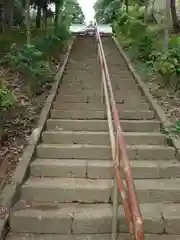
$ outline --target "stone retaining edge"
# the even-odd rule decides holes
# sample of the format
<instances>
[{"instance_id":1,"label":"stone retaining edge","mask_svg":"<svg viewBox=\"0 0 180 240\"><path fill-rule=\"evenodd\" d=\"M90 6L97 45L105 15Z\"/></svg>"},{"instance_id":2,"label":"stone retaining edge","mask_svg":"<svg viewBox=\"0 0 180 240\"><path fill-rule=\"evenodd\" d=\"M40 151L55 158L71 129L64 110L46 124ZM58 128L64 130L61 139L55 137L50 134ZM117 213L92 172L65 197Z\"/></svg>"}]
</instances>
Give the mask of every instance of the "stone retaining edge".
<instances>
[{"instance_id":1,"label":"stone retaining edge","mask_svg":"<svg viewBox=\"0 0 180 240\"><path fill-rule=\"evenodd\" d=\"M45 127L46 121L48 119L51 107L56 95L57 91L62 79L64 71L67 65L69 57L70 56L74 41L75 37L70 41L68 50L64 58L63 64L58 72L55 77L55 81L52 85L51 93L49 95L46 100L43 108L41 112L37 126L33 131L28 140L28 144L25 148L20 158L20 163L16 168L13 176L10 181L4 188L0 194L0 240L3 240L6 231L6 227L8 222L9 215L11 207L19 200L21 186L25 180L27 171L31 161L34 155L35 149L39 142L41 134Z\"/></svg>"},{"instance_id":2,"label":"stone retaining edge","mask_svg":"<svg viewBox=\"0 0 180 240\"><path fill-rule=\"evenodd\" d=\"M136 71L127 55L120 45L118 39L114 36L112 36L113 41L123 57L129 69L133 75L141 91L145 96L150 104L152 109L154 110L157 116L161 123L161 126L163 130L170 128L173 124L168 119L160 105L159 105L150 92L148 87L147 86L142 80L138 73ZM176 156L179 161L180 159L180 139L178 139L172 138L171 141L172 146L175 147L176 151Z\"/></svg>"}]
</instances>

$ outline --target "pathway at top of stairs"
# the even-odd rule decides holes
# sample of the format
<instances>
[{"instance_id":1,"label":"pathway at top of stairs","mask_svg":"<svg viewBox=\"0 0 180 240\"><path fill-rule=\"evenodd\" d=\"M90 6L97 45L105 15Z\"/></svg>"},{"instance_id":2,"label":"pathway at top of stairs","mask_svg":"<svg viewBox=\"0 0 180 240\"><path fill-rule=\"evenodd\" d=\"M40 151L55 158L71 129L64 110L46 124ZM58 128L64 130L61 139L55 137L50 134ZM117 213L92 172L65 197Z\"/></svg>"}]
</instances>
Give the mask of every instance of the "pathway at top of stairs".
<instances>
[{"instance_id":1,"label":"pathway at top of stairs","mask_svg":"<svg viewBox=\"0 0 180 240\"><path fill-rule=\"evenodd\" d=\"M67 239L110 240L112 217L112 202L113 172L107 120L105 108L101 101L101 78L97 55L97 47L95 37L77 37L65 72L63 80L53 105L45 130L42 134L41 143L37 146L35 158L30 167L30 176L22 187L20 202L13 208L10 218L10 226L11 234L7 240L27 239L46 240ZM160 132L160 124L146 99L142 94L115 45L110 37L103 37L103 44L112 81L120 118L126 141L129 157L131 161L136 189L144 221L145 233L148 234L146 239L169 240L180 239L176 234L180 234L180 165L175 158L175 150L167 144L166 137ZM124 217L124 213L120 203L118 229L120 233L119 240L131 239L126 235L128 230Z\"/></svg>"}]
</instances>

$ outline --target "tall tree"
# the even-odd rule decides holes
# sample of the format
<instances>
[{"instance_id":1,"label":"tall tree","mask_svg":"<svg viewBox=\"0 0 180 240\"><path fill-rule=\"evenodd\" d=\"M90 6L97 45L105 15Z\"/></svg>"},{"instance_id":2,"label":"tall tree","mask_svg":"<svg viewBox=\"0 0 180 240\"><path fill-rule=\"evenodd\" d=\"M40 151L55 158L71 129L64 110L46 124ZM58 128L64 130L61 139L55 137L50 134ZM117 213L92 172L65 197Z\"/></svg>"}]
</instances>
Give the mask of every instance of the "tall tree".
<instances>
[{"instance_id":1,"label":"tall tree","mask_svg":"<svg viewBox=\"0 0 180 240\"><path fill-rule=\"evenodd\" d=\"M169 34L169 28L171 19L170 8L171 10L171 5L170 0L166 0L165 16L164 23L164 33L165 37L164 38L164 50L166 51L168 50Z\"/></svg>"},{"instance_id":2,"label":"tall tree","mask_svg":"<svg viewBox=\"0 0 180 240\"><path fill-rule=\"evenodd\" d=\"M3 26L4 30L11 30L13 23L13 15L14 5L14 1L12 0L4 0L3 5L3 9L4 11L3 16L4 14L3 19Z\"/></svg>"},{"instance_id":3,"label":"tall tree","mask_svg":"<svg viewBox=\"0 0 180 240\"><path fill-rule=\"evenodd\" d=\"M0 33L2 31L3 27L3 3L1 0L0 5Z\"/></svg>"},{"instance_id":4,"label":"tall tree","mask_svg":"<svg viewBox=\"0 0 180 240\"><path fill-rule=\"evenodd\" d=\"M115 19L116 15L122 4L122 1L120 0L97 0L94 6L95 12L95 17L97 21L97 22L106 23L110 23Z\"/></svg>"},{"instance_id":5,"label":"tall tree","mask_svg":"<svg viewBox=\"0 0 180 240\"><path fill-rule=\"evenodd\" d=\"M176 6L176 0L170 0L171 2L171 13L172 19L174 30L176 33L180 32L180 25L177 17Z\"/></svg>"},{"instance_id":6,"label":"tall tree","mask_svg":"<svg viewBox=\"0 0 180 240\"><path fill-rule=\"evenodd\" d=\"M70 20L72 23L79 24L83 24L85 19L85 17L79 4L77 1L78 0L66 0L64 3L64 12L65 10L68 14L70 18Z\"/></svg>"},{"instance_id":7,"label":"tall tree","mask_svg":"<svg viewBox=\"0 0 180 240\"><path fill-rule=\"evenodd\" d=\"M25 14L26 26L26 30L27 44L30 44L31 42L31 30L30 15L30 0L26 0L26 4L25 7L26 5Z\"/></svg>"},{"instance_id":8,"label":"tall tree","mask_svg":"<svg viewBox=\"0 0 180 240\"><path fill-rule=\"evenodd\" d=\"M147 22L148 16L148 10L149 0L145 0L145 10L144 17L144 21Z\"/></svg>"},{"instance_id":9,"label":"tall tree","mask_svg":"<svg viewBox=\"0 0 180 240\"><path fill-rule=\"evenodd\" d=\"M129 1L128 0L124 0L126 8L126 13L128 13L129 9Z\"/></svg>"},{"instance_id":10,"label":"tall tree","mask_svg":"<svg viewBox=\"0 0 180 240\"><path fill-rule=\"evenodd\" d=\"M47 25L48 11L48 1L47 0L43 2L43 25L46 29Z\"/></svg>"},{"instance_id":11,"label":"tall tree","mask_svg":"<svg viewBox=\"0 0 180 240\"><path fill-rule=\"evenodd\" d=\"M41 26L41 6L37 0L36 8L37 7L36 21L36 28L40 28Z\"/></svg>"},{"instance_id":12,"label":"tall tree","mask_svg":"<svg viewBox=\"0 0 180 240\"><path fill-rule=\"evenodd\" d=\"M57 27L58 23L59 17L64 1L65 0L54 0L55 6L55 24Z\"/></svg>"}]
</instances>

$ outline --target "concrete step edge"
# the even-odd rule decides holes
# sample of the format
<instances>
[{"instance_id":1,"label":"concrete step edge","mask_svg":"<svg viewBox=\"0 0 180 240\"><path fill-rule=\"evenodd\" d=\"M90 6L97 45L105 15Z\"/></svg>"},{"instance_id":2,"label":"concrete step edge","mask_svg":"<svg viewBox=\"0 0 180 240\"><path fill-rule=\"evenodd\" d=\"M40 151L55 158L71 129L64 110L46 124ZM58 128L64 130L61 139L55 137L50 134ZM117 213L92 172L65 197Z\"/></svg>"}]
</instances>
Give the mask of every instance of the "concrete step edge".
<instances>
[{"instance_id":1,"label":"concrete step edge","mask_svg":"<svg viewBox=\"0 0 180 240\"><path fill-rule=\"evenodd\" d=\"M113 162L111 160L107 161L97 160L71 160L49 159L35 159L31 164L30 168L30 172L31 176L36 177L61 177L59 178L67 177L86 178L93 179L102 178L106 179L113 178L114 174L113 166ZM163 178L175 178L180 177L180 163L176 160L170 160L167 162L163 160L159 161L147 161L137 160L131 162L131 166L133 173L134 179L147 179L156 178L154 179Z\"/></svg>"},{"instance_id":2,"label":"concrete step edge","mask_svg":"<svg viewBox=\"0 0 180 240\"><path fill-rule=\"evenodd\" d=\"M83 234L77 235L73 234L69 235L47 234L34 234L36 235L30 234L12 234L6 238L8 239L6 240L61 240L59 239L68 240L111 240L112 238L111 234ZM145 234L145 239L148 240L179 240L180 238L180 236L179 235L169 234L160 234L162 235L156 234ZM126 234L120 233L122 234L118 234L117 240L132 240L132 236L128 234Z\"/></svg>"},{"instance_id":3,"label":"concrete step edge","mask_svg":"<svg viewBox=\"0 0 180 240\"><path fill-rule=\"evenodd\" d=\"M100 189L104 190L105 188L110 189L112 189L113 183L111 179L90 179L78 178L80 179L74 178L47 178L31 177L33 178L29 178L23 185L22 188L31 187L55 188L70 189L80 188L81 189ZM140 189L141 190L160 189L165 190L175 189L179 190L180 178L175 178L177 179L135 179L134 181L136 189L136 190ZM65 186L66 188L63 187ZM148 189L147 188L148 185Z\"/></svg>"},{"instance_id":4,"label":"concrete step edge","mask_svg":"<svg viewBox=\"0 0 180 240\"><path fill-rule=\"evenodd\" d=\"M98 123L107 122L107 120L102 120L104 119L100 120L96 119L92 120L86 120L76 119L78 120L74 119L76 120L72 119L52 119L50 118L46 121L51 122L73 122L71 123L78 122L87 122L91 123L98 122ZM140 122L140 124L147 123L153 123L160 124L161 122L157 120L153 120L153 119L151 120L121 120L121 123L135 123L139 124Z\"/></svg>"},{"instance_id":5,"label":"concrete step edge","mask_svg":"<svg viewBox=\"0 0 180 240\"><path fill-rule=\"evenodd\" d=\"M76 204L75 206L67 204L61 204L61 206L58 210L57 208L48 210L34 209L29 208L23 209L18 210L11 214L10 221L12 231L33 233L33 231L37 233L44 233L69 234L73 232L74 234L99 233L111 233L112 217L112 206L108 204ZM164 232L171 234L179 234L180 232L179 226L180 216L180 204L173 204L171 203L167 204L155 203L153 204L140 204L140 206L144 223L145 233L151 233L164 234ZM127 226L124 220L124 214L123 210L121 206L119 206L119 229L123 234L128 232ZM46 223L46 228L43 227L43 219ZM174 223L172 226L172 222Z\"/></svg>"},{"instance_id":6,"label":"concrete step edge","mask_svg":"<svg viewBox=\"0 0 180 240\"><path fill-rule=\"evenodd\" d=\"M53 131L49 130L45 130L42 134L68 134L66 135L70 134L87 135L109 135L108 129L107 131L86 131L80 130L74 131L62 130L58 130L58 129ZM161 136L166 137L166 135L162 133L158 132L123 132L121 133L125 136L153 136L157 137Z\"/></svg>"},{"instance_id":7,"label":"concrete step edge","mask_svg":"<svg viewBox=\"0 0 180 240\"><path fill-rule=\"evenodd\" d=\"M95 148L110 149L110 146L108 145L98 145L82 144L40 144L36 147L41 147L45 148L46 147L63 148L70 148L74 149L89 148L87 149ZM152 149L152 150L165 149L174 150L174 147L162 145L126 145L127 149L141 149L145 150Z\"/></svg>"}]
</instances>

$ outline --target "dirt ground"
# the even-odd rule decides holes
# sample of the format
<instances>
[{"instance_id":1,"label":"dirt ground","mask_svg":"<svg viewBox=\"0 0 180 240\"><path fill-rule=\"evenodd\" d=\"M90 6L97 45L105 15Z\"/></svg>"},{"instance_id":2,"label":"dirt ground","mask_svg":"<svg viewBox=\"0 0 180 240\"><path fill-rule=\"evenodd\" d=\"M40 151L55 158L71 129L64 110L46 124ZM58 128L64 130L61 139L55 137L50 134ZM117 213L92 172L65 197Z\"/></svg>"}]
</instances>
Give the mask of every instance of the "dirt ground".
<instances>
[{"instance_id":1,"label":"dirt ground","mask_svg":"<svg viewBox=\"0 0 180 240\"><path fill-rule=\"evenodd\" d=\"M151 81L146 82L146 83L149 88L151 93L158 103L163 109L165 113L169 119L171 121L174 123L178 120L180 120L180 91L175 92L174 90L169 87L165 87L161 84L160 80L159 82L155 79L152 78Z\"/></svg>"},{"instance_id":2,"label":"dirt ground","mask_svg":"<svg viewBox=\"0 0 180 240\"><path fill-rule=\"evenodd\" d=\"M13 73L10 69L6 69L0 68L0 77L4 79L8 85L8 87L12 89L17 103L14 108L6 112L1 112L0 119L0 126L4 129L1 141L0 154L0 189L3 187L12 174L19 160L19 157L27 143L28 136L31 134L33 128L36 126L37 120L44 102L48 94L50 88L46 87L43 93L38 96L34 97L29 94L28 93L26 88L24 79L19 74Z\"/></svg>"},{"instance_id":3,"label":"dirt ground","mask_svg":"<svg viewBox=\"0 0 180 240\"><path fill-rule=\"evenodd\" d=\"M164 83L162 79L159 78L161 77L154 74L150 71L148 69L144 68L144 64L137 63L133 61L131 61L132 64L141 78L145 83L148 87L152 95L157 101L160 106L161 106L169 120L174 124L175 124L177 120L180 120L180 89L179 91L175 91L172 86L170 86L164 85ZM129 58L131 59L130 55ZM127 55L129 55L128 52Z\"/></svg>"},{"instance_id":4,"label":"dirt ground","mask_svg":"<svg viewBox=\"0 0 180 240\"><path fill-rule=\"evenodd\" d=\"M1 67L0 70L0 79L12 90L15 97L17 103L14 108L6 112L0 112L0 127L5 129L5 133L2 136L0 140L0 190L4 187L11 177L19 161L20 156L28 141L28 138L36 126L42 108L44 104L45 100L49 93L52 85L45 86L42 92L37 96L33 96L30 92L26 85L25 80L20 74L12 72L10 69L5 69ZM64 56L67 49L64 49L60 56L60 60L54 63L57 70L58 70L63 62Z\"/></svg>"}]
</instances>

